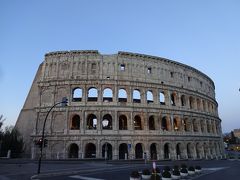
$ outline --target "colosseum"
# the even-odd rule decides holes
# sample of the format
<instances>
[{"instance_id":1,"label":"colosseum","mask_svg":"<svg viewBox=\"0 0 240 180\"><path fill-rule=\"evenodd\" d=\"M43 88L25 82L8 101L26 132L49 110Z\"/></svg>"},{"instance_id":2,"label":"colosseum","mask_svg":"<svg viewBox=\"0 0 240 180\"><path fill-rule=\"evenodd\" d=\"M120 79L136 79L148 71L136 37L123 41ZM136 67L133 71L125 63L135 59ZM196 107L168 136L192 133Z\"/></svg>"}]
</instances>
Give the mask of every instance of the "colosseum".
<instances>
[{"instance_id":1,"label":"colosseum","mask_svg":"<svg viewBox=\"0 0 240 180\"><path fill-rule=\"evenodd\" d=\"M218 105L215 99L215 88L214 83L208 76L194 68L178 62L159 57L122 51L112 55L103 55L94 50L79 50L77 51L61 51L46 53L44 62L40 65L24 105L17 120L16 126L23 136L26 147L26 152L33 158L38 157L40 149L35 143L42 136L43 123L47 113L54 104L61 102L63 97L68 97L68 106L56 106L50 113L46 121L45 136L48 141L48 146L44 148L44 158L51 159L66 159L70 158L81 159L87 158L128 159L187 159L215 158L223 155L221 120L218 115Z\"/></svg>"}]
</instances>

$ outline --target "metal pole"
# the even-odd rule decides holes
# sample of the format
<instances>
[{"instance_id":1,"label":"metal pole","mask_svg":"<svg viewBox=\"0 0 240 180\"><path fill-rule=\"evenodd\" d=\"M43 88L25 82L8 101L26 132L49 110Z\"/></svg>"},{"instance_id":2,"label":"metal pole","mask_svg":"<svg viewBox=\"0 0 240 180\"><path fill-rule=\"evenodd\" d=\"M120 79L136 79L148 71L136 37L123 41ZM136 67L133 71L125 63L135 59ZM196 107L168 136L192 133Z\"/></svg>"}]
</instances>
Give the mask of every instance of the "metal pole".
<instances>
[{"instance_id":1,"label":"metal pole","mask_svg":"<svg viewBox=\"0 0 240 180\"><path fill-rule=\"evenodd\" d=\"M61 102L59 102L55 104L51 107L47 113L46 118L45 116L42 132L42 137L41 135L42 142L40 150L40 155L38 165L38 169L37 174L40 174L41 165L42 153L44 142L45 128L46 121L49 114L54 107L59 104L63 103L67 103L67 100Z\"/></svg>"}]
</instances>

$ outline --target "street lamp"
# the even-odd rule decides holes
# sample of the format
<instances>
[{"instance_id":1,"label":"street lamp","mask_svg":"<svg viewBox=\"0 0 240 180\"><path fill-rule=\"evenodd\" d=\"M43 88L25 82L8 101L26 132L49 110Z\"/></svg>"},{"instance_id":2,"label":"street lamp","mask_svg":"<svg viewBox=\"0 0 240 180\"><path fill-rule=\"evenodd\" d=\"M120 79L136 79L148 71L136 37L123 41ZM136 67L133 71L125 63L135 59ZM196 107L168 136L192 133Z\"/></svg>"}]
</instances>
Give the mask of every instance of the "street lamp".
<instances>
[{"instance_id":1,"label":"street lamp","mask_svg":"<svg viewBox=\"0 0 240 180\"><path fill-rule=\"evenodd\" d=\"M65 97L63 97L61 102L59 102L53 105L48 111L44 121L42 132L42 137L41 135L42 142L40 148L40 155L38 165L38 169L37 174L40 174L41 165L42 153L43 148L44 144L43 141L44 143L45 128L46 121L49 114L53 108L60 104L63 106L61 107L66 107L68 102L68 99Z\"/></svg>"}]
</instances>

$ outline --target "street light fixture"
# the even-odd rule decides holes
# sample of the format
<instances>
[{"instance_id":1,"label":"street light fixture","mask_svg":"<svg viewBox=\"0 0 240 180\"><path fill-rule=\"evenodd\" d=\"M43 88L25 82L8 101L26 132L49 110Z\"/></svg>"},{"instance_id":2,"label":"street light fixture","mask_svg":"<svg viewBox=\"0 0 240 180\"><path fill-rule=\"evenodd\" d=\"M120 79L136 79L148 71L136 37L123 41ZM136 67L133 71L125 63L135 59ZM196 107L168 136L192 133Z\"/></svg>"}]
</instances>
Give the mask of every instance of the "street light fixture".
<instances>
[{"instance_id":1,"label":"street light fixture","mask_svg":"<svg viewBox=\"0 0 240 180\"><path fill-rule=\"evenodd\" d=\"M66 107L68 102L68 99L65 97L63 97L61 102L59 102L53 105L48 111L44 121L42 132L42 137L41 135L42 142L44 141L45 131L45 126L47 118L52 109L58 105L61 104L62 107ZM45 143L41 143L40 150L40 155L38 165L38 169L37 174L40 174L41 165L42 153L43 148L44 144Z\"/></svg>"}]
</instances>

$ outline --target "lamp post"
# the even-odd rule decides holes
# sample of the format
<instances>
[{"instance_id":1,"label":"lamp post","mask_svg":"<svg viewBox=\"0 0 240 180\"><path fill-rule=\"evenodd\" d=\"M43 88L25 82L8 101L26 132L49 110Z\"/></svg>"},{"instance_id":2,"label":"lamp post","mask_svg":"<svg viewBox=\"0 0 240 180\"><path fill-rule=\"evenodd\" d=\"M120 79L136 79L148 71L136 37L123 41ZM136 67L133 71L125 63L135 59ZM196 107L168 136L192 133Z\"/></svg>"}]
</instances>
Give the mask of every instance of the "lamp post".
<instances>
[{"instance_id":1,"label":"lamp post","mask_svg":"<svg viewBox=\"0 0 240 180\"><path fill-rule=\"evenodd\" d=\"M67 106L68 100L65 96L63 99L62 97L62 101L55 104L49 109L45 118L44 121L42 132L42 137L41 135L42 142L40 148L40 155L38 165L38 169L37 174L40 174L41 165L42 153L44 143L45 127L46 121L49 114L53 108L60 104L62 104L63 107Z\"/></svg>"}]
</instances>

